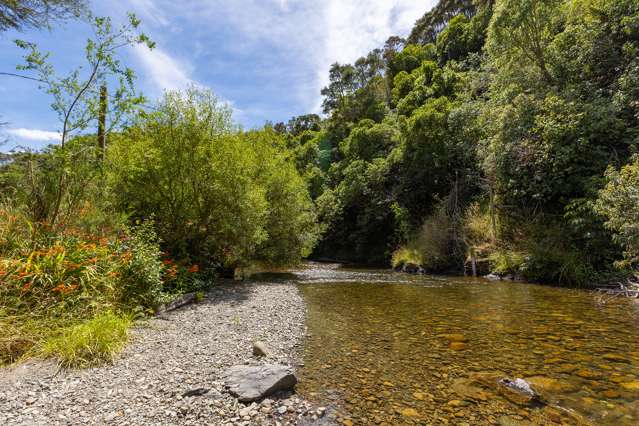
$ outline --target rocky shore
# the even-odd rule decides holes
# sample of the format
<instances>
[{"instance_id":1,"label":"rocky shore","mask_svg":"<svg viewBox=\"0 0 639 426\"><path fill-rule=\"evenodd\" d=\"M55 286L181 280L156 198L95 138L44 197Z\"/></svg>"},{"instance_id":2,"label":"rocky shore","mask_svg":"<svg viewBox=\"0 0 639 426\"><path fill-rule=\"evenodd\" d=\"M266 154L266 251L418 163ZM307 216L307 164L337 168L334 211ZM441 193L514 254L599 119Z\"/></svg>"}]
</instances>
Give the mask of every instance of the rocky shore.
<instances>
[{"instance_id":1,"label":"rocky shore","mask_svg":"<svg viewBox=\"0 0 639 426\"><path fill-rule=\"evenodd\" d=\"M325 423L325 407L315 407L292 392L280 392L263 400L245 404L229 394L224 382L224 372L231 366L276 364L296 369L300 363L299 355L305 331L305 310L303 301L294 284L280 283L259 283L237 284L229 283L215 287L201 303L190 305L144 323L132 331L131 340L127 348L114 364L85 370L56 371L55 364L48 362L30 362L0 371L0 417L3 425L78 425L82 424L139 425L161 424L182 425L281 425ZM269 349L269 357L259 357L253 354L252 346L255 341L265 342Z\"/></svg>"}]
</instances>

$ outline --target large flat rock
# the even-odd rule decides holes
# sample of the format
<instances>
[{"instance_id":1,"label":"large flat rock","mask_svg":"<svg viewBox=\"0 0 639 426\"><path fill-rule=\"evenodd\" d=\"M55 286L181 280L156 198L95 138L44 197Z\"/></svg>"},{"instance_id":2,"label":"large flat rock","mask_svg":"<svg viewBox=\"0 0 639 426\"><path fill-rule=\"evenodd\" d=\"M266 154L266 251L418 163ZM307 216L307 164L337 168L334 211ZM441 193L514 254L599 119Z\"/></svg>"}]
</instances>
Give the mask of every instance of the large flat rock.
<instances>
[{"instance_id":1,"label":"large flat rock","mask_svg":"<svg viewBox=\"0 0 639 426\"><path fill-rule=\"evenodd\" d=\"M230 393L234 396L241 402L253 402L264 398L276 392L281 391L292 390L297 383L297 379L291 369L286 366L270 364L255 366L242 365L234 366L226 370L224 374L225 385Z\"/></svg>"}]
</instances>

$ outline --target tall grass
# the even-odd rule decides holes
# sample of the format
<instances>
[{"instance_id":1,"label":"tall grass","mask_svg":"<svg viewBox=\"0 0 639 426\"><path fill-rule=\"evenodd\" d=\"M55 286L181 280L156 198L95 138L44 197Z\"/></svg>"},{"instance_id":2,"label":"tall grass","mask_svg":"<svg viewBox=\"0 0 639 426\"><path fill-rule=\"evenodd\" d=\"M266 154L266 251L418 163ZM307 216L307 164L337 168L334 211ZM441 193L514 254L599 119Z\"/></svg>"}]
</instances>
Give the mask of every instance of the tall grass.
<instances>
[{"instance_id":1,"label":"tall grass","mask_svg":"<svg viewBox=\"0 0 639 426\"><path fill-rule=\"evenodd\" d=\"M132 317L128 315L116 314L112 312L104 312L85 322L64 328L43 343L40 350L42 355L58 359L62 366L83 368L106 362L111 362L117 354L121 351L128 339L128 330L132 322Z\"/></svg>"},{"instance_id":2,"label":"tall grass","mask_svg":"<svg viewBox=\"0 0 639 426\"><path fill-rule=\"evenodd\" d=\"M454 267L456 261L453 246L454 240L452 220L447 213L445 206L443 205L436 209L434 213L427 217L423 224L412 240L394 252L392 256L393 268L399 268L406 264L412 263L417 265L428 271L443 271Z\"/></svg>"}]
</instances>

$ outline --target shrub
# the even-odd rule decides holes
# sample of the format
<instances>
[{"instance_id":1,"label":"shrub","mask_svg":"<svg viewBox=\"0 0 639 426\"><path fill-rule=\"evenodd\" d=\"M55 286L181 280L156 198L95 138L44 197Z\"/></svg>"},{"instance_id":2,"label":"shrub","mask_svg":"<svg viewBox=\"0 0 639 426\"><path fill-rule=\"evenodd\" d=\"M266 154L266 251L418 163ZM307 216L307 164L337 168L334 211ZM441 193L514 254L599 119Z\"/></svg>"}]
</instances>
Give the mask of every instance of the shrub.
<instances>
[{"instance_id":1,"label":"shrub","mask_svg":"<svg viewBox=\"0 0 639 426\"><path fill-rule=\"evenodd\" d=\"M125 316L155 304L162 289L161 275L164 269L159 256L159 248L150 224L142 225L105 237L86 235L76 228L51 229L34 225L18 210L5 208L0 211L0 299L0 362L13 362L26 353L41 352L43 342L57 335L60 328L69 329L106 312ZM58 337L57 344L63 345L63 337Z\"/></svg>"},{"instance_id":2,"label":"shrub","mask_svg":"<svg viewBox=\"0 0 639 426\"><path fill-rule=\"evenodd\" d=\"M116 354L121 351L128 339L128 331L133 319L129 316L116 315L112 312L105 312L85 322L62 329L58 334L48 339L43 345L41 351L44 356L57 358L64 367L78 367L82 368L99 364L105 362L112 362Z\"/></svg>"},{"instance_id":3,"label":"shrub","mask_svg":"<svg viewBox=\"0 0 639 426\"><path fill-rule=\"evenodd\" d=\"M490 213L482 210L482 208L479 203L473 203L468 206L464 215L463 230L464 238L468 246L472 247L475 249L482 249L490 246L494 243L496 238L494 229L492 222Z\"/></svg>"},{"instance_id":4,"label":"shrub","mask_svg":"<svg viewBox=\"0 0 639 426\"><path fill-rule=\"evenodd\" d=\"M417 234L410 242L393 253L392 259L393 267L396 268L408 262L416 264L429 271L438 272L447 271L455 266L456 257L454 252L454 238L452 226L452 221L447 212L445 204L440 204L437 208L434 213L427 217Z\"/></svg>"},{"instance_id":5,"label":"shrub","mask_svg":"<svg viewBox=\"0 0 639 426\"><path fill-rule=\"evenodd\" d=\"M394 269L401 269L401 267L408 264L412 264L422 266L424 262L422 258L421 254L418 250L414 248L405 247L401 247L392 254L391 264Z\"/></svg>"},{"instance_id":6,"label":"shrub","mask_svg":"<svg viewBox=\"0 0 639 426\"><path fill-rule=\"evenodd\" d=\"M439 206L436 211L425 220L420 230L414 243L422 258L422 267L427 270L436 271L442 271L451 267L453 262L453 257L451 252L452 240L451 220L446 211L445 206Z\"/></svg>"},{"instance_id":7,"label":"shrub","mask_svg":"<svg viewBox=\"0 0 639 426\"><path fill-rule=\"evenodd\" d=\"M154 217L158 234L169 252L179 258L191 258L205 266L232 268L257 259L280 264L294 262L307 254L316 242L315 220L306 184L299 176L292 159L284 151L286 142L273 131L239 133L232 125L229 106L219 104L213 93L193 88L184 93L168 93L155 112L142 117L122 138L111 146L108 155L110 170L109 180L117 197L120 208L139 218Z\"/></svg>"},{"instance_id":8,"label":"shrub","mask_svg":"<svg viewBox=\"0 0 639 426\"><path fill-rule=\"evenodd\" d=\"M639 156L635 156L630 164L623 167L618 171L610 166L606 173L607 185L599 193L595 209L606 219L605 226L614 233L613 237L624 249L624 255L626 263L633 264L639 262Z\"/></svg>"},{"instance_id":9,"label":"shrub","mask_svg":"<svg viewBox=\"0 0 639 426\"><path fill-rule=\"evenodd\" d=\"M498 249L490 254L489 257L491 271L499 275L517 275L521 273L521 268L525 260L525 255L519 252L506 249Z\"/></svg>"}]
</instances>

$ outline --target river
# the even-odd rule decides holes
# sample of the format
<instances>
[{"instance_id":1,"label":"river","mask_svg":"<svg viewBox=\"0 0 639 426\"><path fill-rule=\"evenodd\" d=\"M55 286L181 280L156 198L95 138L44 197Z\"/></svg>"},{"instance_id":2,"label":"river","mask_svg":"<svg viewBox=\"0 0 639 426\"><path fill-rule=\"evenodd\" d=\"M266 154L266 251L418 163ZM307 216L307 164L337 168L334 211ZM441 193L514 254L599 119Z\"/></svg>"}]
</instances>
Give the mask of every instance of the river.
<instances>
[{"instance_id":1,"label":"river","mask_svg":"<svg viewBox=\"0 0 639 426\"><path fill-rule=\"evenodd\" d=\"M331 264L308 263L293 273L308 306L307 321L308 329L298 391L309 400L330 401L337 407L337 420L343 424L491 424L516 425L558 423L570 424L639 425L639 305L633 300L619 299L609 300L590 292L520 283L500 282L458 277L414 276L381 270L353 269ZM497 382L500 378L525 378L541 395L543 403L525 404L512 402L500 394Z\"/></svg>"}]
</instances>

